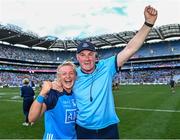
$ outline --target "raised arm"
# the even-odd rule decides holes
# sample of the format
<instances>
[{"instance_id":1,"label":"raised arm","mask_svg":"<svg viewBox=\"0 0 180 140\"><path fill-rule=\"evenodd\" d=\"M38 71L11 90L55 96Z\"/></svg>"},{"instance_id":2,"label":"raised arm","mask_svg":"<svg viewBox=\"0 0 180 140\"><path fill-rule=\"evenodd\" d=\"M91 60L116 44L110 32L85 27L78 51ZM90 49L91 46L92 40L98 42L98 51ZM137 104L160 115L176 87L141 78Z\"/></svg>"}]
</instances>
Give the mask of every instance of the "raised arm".
<instances>
[{"instance_id":1,"label":"raised arm","mask_svg":"<svg viewBox=\"0 0 180 140\"><path fill-rule=\"evenodd\" d=\"M52 87L52 83L47 81L45 81L42 86L41 92L40 93L38 97L36 97L40 99L36 99L33 103L30 109L29 116L28 115L29 122L34 122L43 115L43 114L46 110L46 106L44 102L43 104L43 99L47 94L51 88Z\"/></svg>"},{"instance_id":2,"label":"raised arm","mask_svg":"<svg viewBox=\"0 0 180 140\"><path fill-rule=\"evenodd\" d=\"M117 63L118 67L124 66L123 65L137 50L141 47L149 33L153 25L154 25L157 18L158 13L157 10L150 6L146 6L144 10L144 13L145 21L143 25L139 31L137 33L129 42L125 48L120 52L118 53L117 58Z\"/></svg>"}]
</instances>

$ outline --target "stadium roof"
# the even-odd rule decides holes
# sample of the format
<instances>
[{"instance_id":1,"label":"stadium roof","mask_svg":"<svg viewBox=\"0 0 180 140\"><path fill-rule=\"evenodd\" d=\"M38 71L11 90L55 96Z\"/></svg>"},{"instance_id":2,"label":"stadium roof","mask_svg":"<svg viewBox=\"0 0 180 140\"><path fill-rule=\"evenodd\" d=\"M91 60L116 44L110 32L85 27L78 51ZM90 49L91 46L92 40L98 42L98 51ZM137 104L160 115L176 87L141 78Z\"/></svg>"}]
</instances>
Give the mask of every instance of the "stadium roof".
<instances>
[{"instance_id":1,"label":"stadium roof","mask_svg":"<svg viewBox=\"0 0 180 140\"><path fill-rule=\"evenodd\" d=\"M15 26L17 25L7 24L6 26L0 24L0 41L5 42L7 42L14 45L18 44L28 46L29 48L33 48L40 47L47 49L54 49L69 50L73 48L76 48L77 46L82 40L79 39L73 40L62 40L56 37L52 36L39 37L37 34L30 31L24 32L21 27ZM92 43L96 45L97 49L106 46L114 46L123 44L127 44L130 40L136 33L138 31L123 31L125 32L121 32L112 34L108 34L86 38L82 39L87 40L92 42ZM146 39L146 41L154 40L158 39L163 41L164 40L173 37L180 37L180 24L168 24L170 25L165 25L158 27L152 28L152 29L150 33Z\"/></svg>"}]
</instances>

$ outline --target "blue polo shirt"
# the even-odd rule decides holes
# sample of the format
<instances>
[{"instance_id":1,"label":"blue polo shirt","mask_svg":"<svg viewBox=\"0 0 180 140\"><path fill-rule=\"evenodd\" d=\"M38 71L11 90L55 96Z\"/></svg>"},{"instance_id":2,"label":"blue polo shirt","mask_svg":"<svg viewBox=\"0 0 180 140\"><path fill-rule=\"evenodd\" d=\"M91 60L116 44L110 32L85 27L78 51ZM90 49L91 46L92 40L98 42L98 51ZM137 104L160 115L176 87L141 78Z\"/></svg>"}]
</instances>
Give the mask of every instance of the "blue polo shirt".
<instances>
[{"instance_id":1,"label":"blue polo shirt","mask_svg":"<svg viewBox=\"0 0 180 140\"><path fill-rule=\"evenodd\" d=\"M100 60L96 65L96 68L93 73L89 74L82 72L80 68L77 68L77 78L74 86L73 91L75 95L78 111L76 123L81 126L88 129L101 129L106 127L112 124L118 123L119 121L115 111L114 101L112 93L112 81L115 74L118 71L117 64L116 56L114 56L104 60Z\"/></svg>"},{"instance_id":2,"label":"blue polo shirt","mask_svg":"<svg viewBox=\"0 0 180 140\"><path fill-rule=\"evenodd\" d=\"M76 139L76 135L75 126L76 115L77 109L74 96L71 92L71 94L69 94L65 91L61 92L51 89L48 94L47 97L44 102L46 104L47 108L47 109L45 112L45 120L44 118L45 124L45 131L43 139Z\"/></svg>"}]
</instances>

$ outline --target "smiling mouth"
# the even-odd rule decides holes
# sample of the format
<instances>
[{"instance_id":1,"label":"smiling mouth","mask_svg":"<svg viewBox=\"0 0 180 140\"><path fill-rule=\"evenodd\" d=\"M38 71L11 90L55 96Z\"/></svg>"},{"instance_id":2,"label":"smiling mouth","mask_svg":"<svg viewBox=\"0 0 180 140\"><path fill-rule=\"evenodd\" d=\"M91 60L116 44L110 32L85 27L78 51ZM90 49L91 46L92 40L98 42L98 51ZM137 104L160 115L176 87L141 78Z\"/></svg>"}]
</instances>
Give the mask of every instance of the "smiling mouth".
<instances>
[{"instance_id":1,"label":"smiling mouth","mask_svg":"<svg viewBox=\"0 0 180 140\"><path fill-rule=\"evenodd\" d=\"M65 84L70 85L72 84L72 81L65 81L64 80Z\"/></svg>"}]
</instances>

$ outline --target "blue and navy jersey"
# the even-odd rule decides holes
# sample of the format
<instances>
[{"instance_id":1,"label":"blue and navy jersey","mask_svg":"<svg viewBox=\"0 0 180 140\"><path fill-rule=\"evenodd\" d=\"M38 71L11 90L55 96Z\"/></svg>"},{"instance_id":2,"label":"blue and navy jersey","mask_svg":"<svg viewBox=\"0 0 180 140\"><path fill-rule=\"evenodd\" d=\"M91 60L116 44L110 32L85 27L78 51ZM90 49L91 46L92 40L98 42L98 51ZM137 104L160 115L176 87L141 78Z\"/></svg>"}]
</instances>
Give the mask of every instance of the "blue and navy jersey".
<instances>
[{"instance_id":1,"label":"blue and navy jersey","mask_svg":"<svg viewBox=\"0 0 180 140\"><path fill-rule=\"evenodd\" d=\"M45 99L44 103L46 104L47 108L47 109L45 112L45 131L43 139L76 139L76 135L75 126L76 115L77 109L75 99L73 94L71 93L69 94L65 91L61 92L51 89Z\"/></svg>"},{"instance_id":2,"label":"blue and navy jersey","mask_svg":"<svg viewBox=\"0 0 180 140\"><path fill-rule=\"evenodd\" d=\"M32 87L31 87L27 85L28 86L22 86L20 89L21 93L20 91L20 96L24 98L25 99L30 98L34 98L34 94L35 95L33 88L32 90Z\"/></svg>"},{"instance_id":3,"label":"blue and navy jersey","mask_svg":"<svg viewBox=\"0 0 180 140\"><path fill-rule=\"evenodd\" d=\"M77 78L74 86L73 89L74 94L75 94L78 111L76 124L77 123L79 125L88 129L101 129L106 127L112 124L118 123L119 121L115 111L114 101L112 93L112 81L115 74L118 70L116 56L114 56L104 60L100 60L96 65L96 68L93 73L89 74L83 73L79 67L77 70Z\"/></svg>"}]
</instances>

